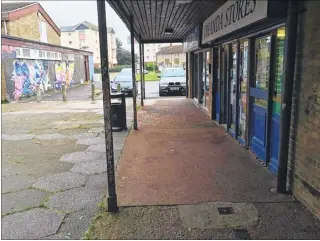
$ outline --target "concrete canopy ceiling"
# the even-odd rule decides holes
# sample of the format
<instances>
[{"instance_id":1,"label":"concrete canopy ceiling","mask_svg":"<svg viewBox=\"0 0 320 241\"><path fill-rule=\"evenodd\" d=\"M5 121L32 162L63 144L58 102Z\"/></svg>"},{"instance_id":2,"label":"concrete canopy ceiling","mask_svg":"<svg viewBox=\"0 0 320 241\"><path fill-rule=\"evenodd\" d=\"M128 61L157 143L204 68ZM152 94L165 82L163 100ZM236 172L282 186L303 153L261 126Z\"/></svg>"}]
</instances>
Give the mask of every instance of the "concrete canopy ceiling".
<instances>
[{"instance_id":1,"label":"concrete canopy ceiling","mask_svg":"<svg viewBox=\"0 0 320 241\"><path fill-rule=\"evenodd\" d=\"M227 0L196 0L190 1L182 0L178 1L174 0L106 0L109 4L121 18L130 31L130 16L133 16L134 28L134 35L137 40L146 43L177 42L182 42L183 40L188 34L192 30L206 19ZM165 28L169 28L173 29L173 34L165 34Z\"/></svg>"}]
</instances>

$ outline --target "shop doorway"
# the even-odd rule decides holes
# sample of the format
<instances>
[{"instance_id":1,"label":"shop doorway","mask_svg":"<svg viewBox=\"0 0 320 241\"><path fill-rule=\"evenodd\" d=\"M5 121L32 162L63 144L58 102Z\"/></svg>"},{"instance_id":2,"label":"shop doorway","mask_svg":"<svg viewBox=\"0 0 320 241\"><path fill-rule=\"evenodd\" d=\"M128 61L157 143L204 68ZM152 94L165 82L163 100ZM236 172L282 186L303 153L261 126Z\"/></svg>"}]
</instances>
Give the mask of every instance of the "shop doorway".
<instances>
[{"instance_id":1,"label":"shop doorway","mask_svg":"<svg viewBox=\"0 0 320 241\"><path fill-rule=\"evenodd\" d=\"M272 94L272 115L271 119L270 148L270 161L268 165L269 169L274 173L277 174L279 162L278 163L279 153L279 148L280 118L282 91L283 75L284 53L285 31L285 27L277 29L276 34L276 39L275 62L275 75Z\"/></svg>"},{"instance_id":2,"label":"shop doorway","mask_svg":"<svg viewBox=\"0 0 320 241\"><path fill-rule=\"evenodd\" d=\"M239 93L238 97L239 101L238 110L238 134L237 138L238 140L241 144L245 144L246 136L246 127L247 121L246 123L247 115L247 101L248 69L248 52L249 42L246 38L246 40L241 40L240 43L239 69Z\"/></svg>"},{"instance_id":3,"label":"shop doorway","mask_svg":"<svg viewBox=\"0 0 320 241\"><path fill-rule=\"evenodd\" d=\"M255 59L254 64L255 66L254 79L251 83L250 88L250 96L252 99L252 107L250 115L251 121L251 125L250 148L262 161L266 162L267 160L266 147L267 149L267 132L268 110L268 99L270 66L271 46L271 37L272 36L268 35L263 37L255 39Z\"/></svg>"},{"instance_id":4,"label":"shop doorway","mask_svg":"<svg viewBox=\"0 0 320 241\"><path fill-rule=\"evenodd\" d=\"M227 75L228 79L227 83L228 87L228 110L227 108L228 114L228 131L234 138L236 135L236 123L237 107L236 103L237 93L237 58L238 60L237 52L238 44L236 43L232 43L234 44L229 45L229 49L230 53L228 62L230 63L230 67L228 69L229 74Z\"/></svg>"}]
</instances>

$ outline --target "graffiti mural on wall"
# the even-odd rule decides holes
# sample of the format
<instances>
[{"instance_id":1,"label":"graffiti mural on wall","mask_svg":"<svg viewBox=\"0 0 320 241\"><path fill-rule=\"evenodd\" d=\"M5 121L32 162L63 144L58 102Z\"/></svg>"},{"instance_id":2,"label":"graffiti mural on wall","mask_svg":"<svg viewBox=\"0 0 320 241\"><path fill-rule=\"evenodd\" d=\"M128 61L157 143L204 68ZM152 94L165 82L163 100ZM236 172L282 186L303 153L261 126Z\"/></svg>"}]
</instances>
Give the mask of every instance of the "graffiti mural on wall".
<instances>
[{"instance_id":1,"label":"graffiti mural on wall","mask_svg":"<svg viewBox=\"0 0 320 241\"><path fill-rule=\"evenodd\" d=\"M50 85L49 80L47 73L48 67L48 61L35 61L13 60L13 70L11 79L14 83L14 89L13 96L14 100L18 100L22 97L27 97L31 96L35 94L39 85L40 91L47 91Z\"/></svg>"},{"instance_id":2,"label":"graffiti mural on wall","mask_svg":"<svg viewBox=\"0 0 320 241\"><path fill-rule=\"evenodd\" d=\"M1 57L4 58L15 58L16 56L16 52L15 47L4 45L2 45L2 50L1 54L2 52Z\"/></svg>"},{"instance_id":3,"label":"graffiti mural on wall","mask_svg":"<svg viewBox=\"0 0 320 241\"><path fill-rule=\"evenodd\" d=\"M65 84L67 88L73 86L75 83L74 75L75 69L75 64L72 62L68 62L70 63L63 61L65 62L61 62L55 63L55 72L56 78L54 86L56 90L61 90L61 85L64 84Z\"/></svg>"}]
</instances>

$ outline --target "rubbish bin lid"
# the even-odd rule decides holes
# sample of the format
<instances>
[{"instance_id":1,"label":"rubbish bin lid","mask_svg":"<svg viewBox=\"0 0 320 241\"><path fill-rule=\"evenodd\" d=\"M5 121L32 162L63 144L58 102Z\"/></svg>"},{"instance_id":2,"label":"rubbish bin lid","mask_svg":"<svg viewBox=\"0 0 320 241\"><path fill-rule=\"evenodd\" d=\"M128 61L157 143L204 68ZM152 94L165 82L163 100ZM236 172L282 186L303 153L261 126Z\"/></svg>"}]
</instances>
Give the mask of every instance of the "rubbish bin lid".
<instances>
[{"instance_id":1,"label":"rubbish bin lid","mask_svg":"<svg viewBox=\"0 0 320 241\"><path fill-rule=\"evenodd\" d=\"M124 93L111 93L110 97L113 98L121 98L123 95L124 97Z\"/></svg>"}]
</instances>

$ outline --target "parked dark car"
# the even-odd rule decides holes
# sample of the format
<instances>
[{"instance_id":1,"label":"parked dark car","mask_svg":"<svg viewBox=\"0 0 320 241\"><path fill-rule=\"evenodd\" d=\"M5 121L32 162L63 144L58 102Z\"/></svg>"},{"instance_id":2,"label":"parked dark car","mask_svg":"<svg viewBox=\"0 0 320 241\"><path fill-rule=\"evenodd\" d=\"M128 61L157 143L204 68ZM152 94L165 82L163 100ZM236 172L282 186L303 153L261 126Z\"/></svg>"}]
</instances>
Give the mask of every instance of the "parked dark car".
<instances>
[{"instance_id":1,"label":"parked dark car","mask_svg":"<svg viewBox=\"0 0 320 241\"><path fill-rule=\"evenodd\" d=\"M120 84L120 89L123 94L124 92L126 96L133 96L133 90L132 75L127 74L123 74L119 73L111 83L111 92L114 93L118 92L117 86ZM136 90L136 96L138 93L138 87Z\"/></svg>"},{"instance_id":2,"label":"parked dark car","mask_svg":"<svg viewBox=\"0 0 320 241\"><path fill-rule=\"evenodd\" d=\"M186 95L186 77L185 70L182 68L167 68L162 71L162 73L158 77L160 78L159 85L159 95L162 96L173 93L174 94Z\"/></svg>"}]
</instances>

